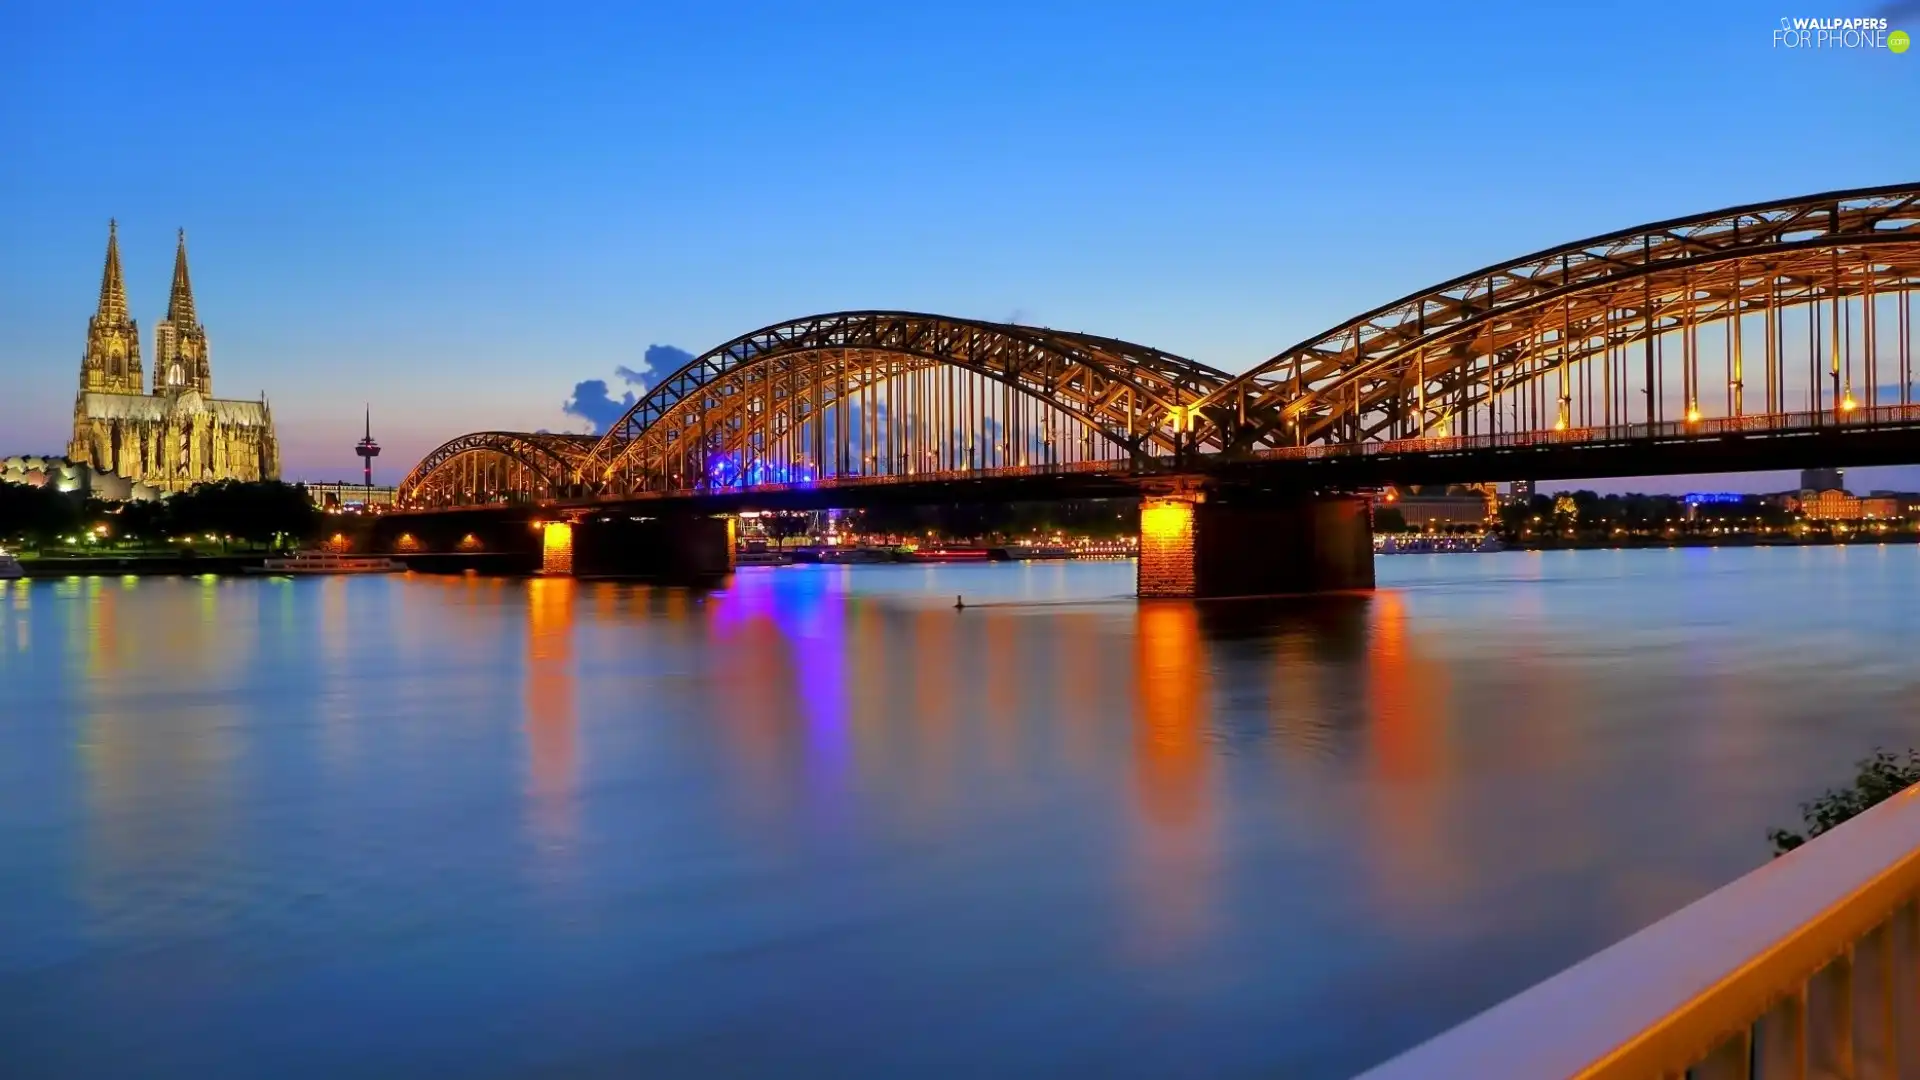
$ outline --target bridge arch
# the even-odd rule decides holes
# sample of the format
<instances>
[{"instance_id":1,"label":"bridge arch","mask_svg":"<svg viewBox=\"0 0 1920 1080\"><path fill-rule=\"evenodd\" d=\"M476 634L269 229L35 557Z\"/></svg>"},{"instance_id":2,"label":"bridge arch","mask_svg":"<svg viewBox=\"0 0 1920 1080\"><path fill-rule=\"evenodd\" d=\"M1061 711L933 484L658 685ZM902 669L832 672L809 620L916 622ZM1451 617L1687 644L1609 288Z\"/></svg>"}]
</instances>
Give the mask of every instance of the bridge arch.
<instances>
[{"instance_id":1,"label":"bridge arch","mask_svg":"<svg viewBox=\"0 0 1920 1080\"><path fill-rule=\"evenodd\" d=\"M1920 286L1920 184L1843 191L1737 207L1620 230L1489 266L1374 309L1292 346L1218 389L1201 410L1224 425L1213 440L1232 451L1314 444L1690 421L1711 409L1730 416L1871 406L1897 362L1901 405L1912 400L1912 290ZM1877 365L1888 327L1896 328L1895 351ZM1814 339L1797 355L1807 326Z\"/></svg>"},{"instance_id":2,"label":"bridge arch","mask_svg":"<svg viewBox=\"0 0 1920 1080\"><path fill-rule=\"evenodd\" d=\"M596 437L568 434L484 431L463 435L444 443L421 460L400 484L395 496L401 504L415 506L441 506L522 499L536 501L584 493L583 473Z\"/></svg>"},{"instance_id":3,"label":"bridge arch","mask_svg":"<svg viewBox=\"0 0 1920 1080\"><path fill-rule=\"evenodd\" d=\"M592 451L591 481L607 492L631 492L726 483L751 477L774 482L832 475L892 474L987 467L1018 468L1030 459L1047 461L1174 456L1209 449L1213 428L1197 422L1196 405L1230 380L1224 372L1152 348L1099 336L911 312L853 311L812 316L764 327L716 347L663 378L608 430Z\"/></svg>"}]
</instances>

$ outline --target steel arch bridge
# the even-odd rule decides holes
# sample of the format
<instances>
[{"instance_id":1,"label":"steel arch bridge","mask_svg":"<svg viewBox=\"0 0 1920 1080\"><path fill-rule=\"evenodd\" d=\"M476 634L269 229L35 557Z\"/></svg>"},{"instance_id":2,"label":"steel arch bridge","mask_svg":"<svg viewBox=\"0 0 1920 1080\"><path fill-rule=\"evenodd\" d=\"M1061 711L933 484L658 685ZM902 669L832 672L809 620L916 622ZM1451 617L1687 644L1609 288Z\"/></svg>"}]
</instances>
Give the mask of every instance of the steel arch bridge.
<instances>
[{"instance_id":1,"label":"steel arch bridge","mask_svg":"<svg viewBox=\"0 0 1920 1080\"><path fill-rule=\"evenodd\" d=\"M1522 446L1820 429L1863 423L1920 423L1914 399L1915 289L1920 287L1920 184L1834 192L1662 221L1533 253L1401 298L1297 344L1237 377L1153 348L1099 336L909 312L863 311L814 316L763 328L716 347L661 380L601 437L485 432L457 438L426 457L401 486L400 500L415 507L491 501L589 499L1094 471L1122 474L1232 462L1345 455L1445 453L1482 445Z\"/></svg>"},{"instance_id":2,"label":"steel arch bridge","mask_svg":"<svg viewBox=\"0 0 1920 1080\"><path fill-rule=\"evenodd\" d=\"M442 444L415 466L403 482L398 493L404 502L431 505L451 505L459 503L544 502L587 494L582 479L597 437L591 435L486 431L464 435Z\"/></svg>"},{"instance_id":3,"label":"steel arch bridge","mask_svg":"<svg viewBox=\"0 0 1920 1080\"><path fill-rule=\"evenodd\" d=\"M1199 422L1196 404L1231 380L1224 372L1146 346L1085 334L909 312L867 311L820 315L765 327L716 347L663 378L600 437L477 433L447 443L421 462L400 487L403 502L432 505L464 500L466 486L442 479L464 462L470 472L483 461L521 465L516 493L538 499L536 491L604 498L760 486L930 478L936 475L1117 468L1154 459L1183 459L1220 448L1214 427ZM498 501L475 489L469 501Z\"/></svg>"},{"instance_id":4,"label":"steel arch bridge","mask_svg":"<svg viewBox=\"0 0 1920 1080\"><path fill-rule=\"evenodd\" d=\"M1385 305L1298 343L1229 383L1202 405L1208 416L1231 414L1219 439L1231 450L1458 435L1551 432L1806 411L1812 413L1881 405L1882 380L1897 375L1900 405L1911 403L1913 322L1911 292L1920 282L1920 185L1899 185L1749 205L1622 230L1490 266ZM1788 359L1811 365L1804 381Z\"/></svg>"}]
</instances>

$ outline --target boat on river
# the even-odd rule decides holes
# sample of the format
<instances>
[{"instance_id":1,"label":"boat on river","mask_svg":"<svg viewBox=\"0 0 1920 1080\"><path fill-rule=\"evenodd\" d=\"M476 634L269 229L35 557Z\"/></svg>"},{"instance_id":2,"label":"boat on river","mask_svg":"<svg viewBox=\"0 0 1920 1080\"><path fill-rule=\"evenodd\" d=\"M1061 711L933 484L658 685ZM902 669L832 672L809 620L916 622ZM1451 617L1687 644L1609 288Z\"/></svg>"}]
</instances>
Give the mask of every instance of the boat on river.
<instances>
[{"instance_id":1,"label":"boat on river","mask_svg":"<svg viewBox=\"0 0 1920 1080\"><path fill-rule=\"evenodd\" d=\"M319 552L301 552L292 556L266 559L260 567L248 567L246 572L274 575L332 575L389 573L405 571L405 565L397 560L379 556L347 555Z\"/></svg>"},{"instance_id":2,"label":"boat on river","mask_svg":"<svg viewBox=\"0 0 1920 1080\"><path fill-rule=\"evenodd\" d=\"M778 566L789 565L794 561L793 557L784 551L756 550L736 551L734 559L736 566Z\"/></svg>"},{"instance_id":3,"label":"boat on river","mask_svg":"<svg viewBox=\"0 0 1920 1080\"><path fill-rule=\"evenodd\" d=\"M853 564L892 562L898 560L899 554L894 548L877 546L828 545L797 548L791 551L792 561L796 563Z\"/></svg>"},{"instance_id":4,"label":"boat on river","mask_svg":"<svg viewBox=\"0 0 1920 1080\"><path fill-rule=\"evenodd\" d=\"M1506 550L1506 545L1497 534L1490 532L1483 535L1407 535L1382 534L1374 536L1374 553L1380 555L1403 554L1471 553L1497 552Z\"/></svg>"}]
</instances>

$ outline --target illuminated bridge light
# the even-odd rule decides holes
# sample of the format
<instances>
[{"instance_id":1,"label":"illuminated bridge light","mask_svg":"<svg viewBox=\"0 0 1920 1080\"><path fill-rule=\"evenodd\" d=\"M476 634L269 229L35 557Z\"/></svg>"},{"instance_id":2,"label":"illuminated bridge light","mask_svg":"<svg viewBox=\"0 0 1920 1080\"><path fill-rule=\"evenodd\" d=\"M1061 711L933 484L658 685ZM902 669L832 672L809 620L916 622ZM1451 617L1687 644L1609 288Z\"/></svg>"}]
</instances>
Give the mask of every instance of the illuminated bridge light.
<instances>
[{"instance_id":1,"label":"illuminated bridge light","mask_svg":"<svg viewBox=\"0 0 1920 1080\"><path fill-rule=\"evenodd\" d=\"M1196 586L1193 552L1196 497L1191 495L1150 496L1142 500L1140 513L1139 570L1139 590L1142 597L1189 597L1194 595Z\"/></svg>"},{"instance_id":2,"label":"illuminated bridge light","mask_svg":"<svg viewBox=\"0 0 1920 1080\"><path fill-rule=\"evenodd\" d=\"M573 563L573 524L565 521L550 521L542 524L542 563L541 572L548 575L571 576Z\"/></svg>"}]
</instances>

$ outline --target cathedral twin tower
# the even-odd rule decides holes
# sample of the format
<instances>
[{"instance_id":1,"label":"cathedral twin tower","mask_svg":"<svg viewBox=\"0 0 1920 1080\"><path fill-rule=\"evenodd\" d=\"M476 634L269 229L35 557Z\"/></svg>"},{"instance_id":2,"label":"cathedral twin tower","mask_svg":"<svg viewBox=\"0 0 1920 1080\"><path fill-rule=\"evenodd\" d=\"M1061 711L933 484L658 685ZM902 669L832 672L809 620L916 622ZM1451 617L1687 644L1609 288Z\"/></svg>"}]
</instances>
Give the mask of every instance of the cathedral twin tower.
<instances>
[{"instance_id":1,"label":"cathedral twin tower","mask_svg":"<svg viewBox=\"0 0 1920 1080\"><path fill-rule=\"evenodd\" d=\"M270 410L265 402L213 399L209 347L204 327L197 320L182 231L177 249L171 291L165 316L156 329L152 392L145 392L138 325L129 312L117 241L117 225L111 222L97 310L89 324L68 458L164 492L180 491L199 483L226 479L257 480L278 478L279 456Z\"/></svg>"}]
</instances>

